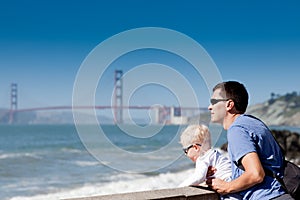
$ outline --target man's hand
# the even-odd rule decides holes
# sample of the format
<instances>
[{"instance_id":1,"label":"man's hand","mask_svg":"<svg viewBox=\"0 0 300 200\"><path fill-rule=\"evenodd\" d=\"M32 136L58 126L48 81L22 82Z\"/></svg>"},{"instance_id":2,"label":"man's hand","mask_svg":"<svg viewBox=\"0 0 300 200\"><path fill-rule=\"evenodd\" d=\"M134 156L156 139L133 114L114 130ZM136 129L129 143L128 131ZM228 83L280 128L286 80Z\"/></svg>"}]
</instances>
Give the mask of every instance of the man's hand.
<instances>
[{"instance_id":1,"label":"man's hand","mask_svg":"<svg viewBox=\"0 0 300 200\"><path fill-rule=\"evenodd\" d=\"M206 182L207 185L218 193L222 195L228 194L227 190L229 185L228 185L229 183L218 178L208 178Z\"/></svg>"},{"instance_id":2,"label":"man's hand","mask_svg":"<svg viewBox=\"0 0 300 200\"><path fill-rule=\"evenodd\" d=\"M217 170L215 167L211 166L209 166L207 171L206 178L212 177L216 172Z\"/></svg>"},{"instance_id":3,"label":"man's hand","mask_svg":"<svg viewBox=\"0 0 300 200\"><path fill-rule=\"evenodd\" d=\"M217 170L215 167L211 166L209 166L208 169L206 176L207 180L206 179L206 184L211 188L217 192L222 195L229 193L227 192L226 191L226 187L228 183L220 179L213 177Z\"/></svg>"}]
</instances>

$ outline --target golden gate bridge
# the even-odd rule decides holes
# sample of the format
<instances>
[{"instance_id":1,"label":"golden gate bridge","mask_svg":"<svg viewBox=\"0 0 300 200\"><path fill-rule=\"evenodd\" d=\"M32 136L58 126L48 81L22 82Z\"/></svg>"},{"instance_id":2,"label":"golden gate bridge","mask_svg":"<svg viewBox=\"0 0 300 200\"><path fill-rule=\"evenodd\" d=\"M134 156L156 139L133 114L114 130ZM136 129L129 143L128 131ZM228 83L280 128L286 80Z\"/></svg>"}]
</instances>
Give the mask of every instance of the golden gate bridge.
<instances>
[{"instance_id":1,"label":"golden gate bridge","mask_svg":"<svg viewBox=\"0 0 300 200\"><path fill-rule=\"evenodd\" d=\"M113 117L114 123L123 123L123 110L129 109L136 110L153 110L155 114L155 123L162 124L160 123L165 123L166 120L169 120L169 123L176 124L181 124L187 122L187 116L182 114L184 112L188 112L193 113L189 115L201 114L199 113L202 112L207 111L207 108L193 107L185 107L163 106L123 106L123 83L122 78L123 74L122 70L115 70L114 83L115 88L114 93L114 105L104 106L95 105L79 106L48 106L44 107L22 108L18 108L18 87L17 83L11 83L10 102L10 108L4 113L0 119L2 123L6 119L8 124L14 124L16 117L18 113L27 112L43 111L52 110L75 110L86 109L103 110L108 109L113 110L114 115Z\"/></svg>"}]
</instances>

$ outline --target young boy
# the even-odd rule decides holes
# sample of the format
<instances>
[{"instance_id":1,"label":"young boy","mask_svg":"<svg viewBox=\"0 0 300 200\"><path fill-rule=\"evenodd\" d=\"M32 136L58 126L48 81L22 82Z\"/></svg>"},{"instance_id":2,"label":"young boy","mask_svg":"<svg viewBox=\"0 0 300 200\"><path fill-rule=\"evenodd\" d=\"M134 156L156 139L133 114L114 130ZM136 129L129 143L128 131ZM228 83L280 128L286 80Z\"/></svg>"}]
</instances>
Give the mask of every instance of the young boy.
<instances>
[{"instance_id":1,"label":"young boy","mask_svg":"<svg viewBox=\"0 0 300 200\"><path fill-rule=\"evenodd\" d=\"M179 185L179 187L190 186L196 186L202 183L206 180L206 176L207 172L209 166L212 166L217 169L214 175L217 178L227 181L231 180L231 175L232 173L230 160L219 152L211 148L211 138L209 130L207 126L203 125L190 125L183 131L181 135L180 142L184 148L183 149L186 156L190 158L196 164L194 173L192 175ZM243 199L235 194L231 194L230 196L226 195L227 196L221 196L221 199Z\"/></svg>"}]
</instances>

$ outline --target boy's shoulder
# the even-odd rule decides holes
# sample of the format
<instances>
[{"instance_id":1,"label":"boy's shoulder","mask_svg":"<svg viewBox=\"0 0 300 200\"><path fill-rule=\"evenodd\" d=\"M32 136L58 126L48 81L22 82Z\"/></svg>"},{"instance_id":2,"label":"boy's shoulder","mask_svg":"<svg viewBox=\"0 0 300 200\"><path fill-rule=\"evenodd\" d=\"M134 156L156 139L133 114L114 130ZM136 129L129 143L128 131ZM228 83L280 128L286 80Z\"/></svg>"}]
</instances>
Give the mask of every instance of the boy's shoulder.
<instances>
[{"instance_id":1,"label":"boy's shoulder","mask_svg":"<svg viewBox=\"0 0 300 200\"><path fill-rule=\"evenodd\" d=\"M203 159L208 158L210 160L217 160L222 158L223 159L228 159L228 157L224 154L226 153L222 153L221 150L217 149L209 149L202 157Z\"/></svg>"}]
</instances>

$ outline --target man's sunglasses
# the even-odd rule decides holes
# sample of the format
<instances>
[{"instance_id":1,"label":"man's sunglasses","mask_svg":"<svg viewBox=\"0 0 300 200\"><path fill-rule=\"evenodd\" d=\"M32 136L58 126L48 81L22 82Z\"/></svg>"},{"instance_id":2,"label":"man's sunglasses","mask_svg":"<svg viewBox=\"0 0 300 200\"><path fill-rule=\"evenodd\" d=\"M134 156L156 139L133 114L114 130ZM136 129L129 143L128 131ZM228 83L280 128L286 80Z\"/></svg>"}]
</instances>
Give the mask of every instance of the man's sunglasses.
<instances>
[{"instance_id":1,"label":"man's sunglasses","mask_svg":"<svg viewBox=\"0 0 300 200\"><path fill-rule=\"evenodd\" d=\"M223 101L227 101L231 99L210 99L211 106L212 105L218 104L216 103Z\"/></svg>"}]
</instances>

